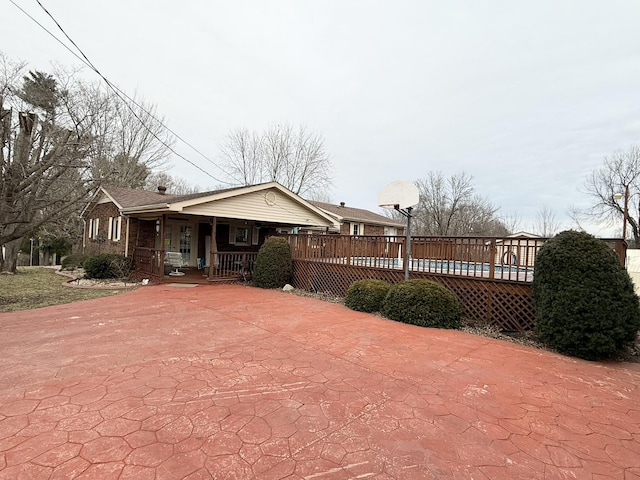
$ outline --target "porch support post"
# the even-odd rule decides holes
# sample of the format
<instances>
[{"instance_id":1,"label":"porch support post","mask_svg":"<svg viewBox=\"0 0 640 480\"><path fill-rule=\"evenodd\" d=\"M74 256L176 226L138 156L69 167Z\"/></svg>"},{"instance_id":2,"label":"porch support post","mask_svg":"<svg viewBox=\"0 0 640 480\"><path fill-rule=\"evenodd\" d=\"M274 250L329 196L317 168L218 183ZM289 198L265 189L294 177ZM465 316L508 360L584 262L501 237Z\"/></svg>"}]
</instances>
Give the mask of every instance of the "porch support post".
<instances>
[{"instance_id":1,"label":"porch support post","mask_svg":"<svg viewBox=\"0 0 640 480\"><path fill-rule=\"evenodd\" d=\"M215 272L215 262L217 258L217 253L218 255L217 248L216 236L217 228L217 217L212 217L211 224L211 243L210 248L209 271L209 277L210 279L214 278Z\"/></svg>"},{"instance_id":2,"label":"porch support post","mask_svg":"<svg viewBox=\"0 0 640 480\"><path fill-rule=\"evenodd\" d=\"M165 247L164 241L165 233L165 213L160 218L159 243L158 242L159 247L158 252L159 253L158 258L159 265L157 266L159 275L162 276L164 275L164 269Z\"/></svg>"},{"instance_id":3,"label":"porch support post","mask_svg":"<svg viewBox=\"0 0 640 480\"><path fill-rule=\"evenodd\" d=\"M129 242L130 222L130 217L126 216L126 224L125 243L125 247L124 256L127 257L129 256Z\"/></svg>"}]
</instances>

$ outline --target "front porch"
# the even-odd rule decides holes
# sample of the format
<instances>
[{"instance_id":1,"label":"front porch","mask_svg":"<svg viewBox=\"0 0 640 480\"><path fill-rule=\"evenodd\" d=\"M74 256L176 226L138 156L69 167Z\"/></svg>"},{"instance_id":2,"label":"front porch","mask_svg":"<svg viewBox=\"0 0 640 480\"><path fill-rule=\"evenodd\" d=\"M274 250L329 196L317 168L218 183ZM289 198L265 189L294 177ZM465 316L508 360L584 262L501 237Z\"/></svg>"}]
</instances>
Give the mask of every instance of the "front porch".
<instances>
[{"instance_id":1,"label":"front porch","mask_svg":"<svg viewBox=\"0 0 640 480\"><path fill-rule=\"evenodd\" d=\"M211 253L208 261L204 261L198 266L173 266L169 263L165 263L165 250L159 250L141 247L135 247L133 259L136 275L142 278L150 278L163 283L195 283L204 284L212 282L223 282L246 281L250 280L253 269L257 256L257 252L225 252Z\"/></svg>"}]
</instances>

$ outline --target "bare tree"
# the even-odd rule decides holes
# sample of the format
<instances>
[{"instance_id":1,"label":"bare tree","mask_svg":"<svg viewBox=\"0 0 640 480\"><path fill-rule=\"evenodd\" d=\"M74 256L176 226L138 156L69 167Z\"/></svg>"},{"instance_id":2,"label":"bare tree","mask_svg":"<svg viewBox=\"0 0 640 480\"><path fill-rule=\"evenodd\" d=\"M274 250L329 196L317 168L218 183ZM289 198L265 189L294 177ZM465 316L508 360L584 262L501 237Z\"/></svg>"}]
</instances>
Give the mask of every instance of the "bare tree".
<instances>
[{"instance_id":1,"label":"bare tree","mask_svg":"<svg viewBox=\"0 0 640 480\"><path fill-rule=\"evenodd\" d=\"M632 146L625 150L620 150L605 158L602 166L594 170L586 180L585 185L586 192L594 201L593 206L576 214L576 219L588 218L598 221L604 221L610 224L615 220L621 221L625 217L624 204L625 191L628 191L628 211L626 217L627 225L635 246L640 246L640 231L639 227L640 217L640 146Z\"/></svg>"},{"instance_id":2,"label":"bare tree","mask_svg":"<svg viewBox=\"0 0 640 480\"><path fill-rule=\"evenodd\" d=\"M2 113L0 155L0 244L5 246L6 255L0 259L0 271L15 272L18 248L23 237L46 223L71 215L80 201L88 196L91 186L86 174L88 167L86 160L88 149L87 137L78 133L62 106L62 99L67 92L59 88L57 82L51 76L38 72L33 72L28 76L23 76L22 87L18 86L15 75L0 77L0 90L4 93L0 100L0 109Z\"/></svg>"},{"instance_id":3,"label":"bare tree","mask_svg":"<svg viewBox=\"0 0 640 480\"><path fill-rule=\"evenodd\" d=\"M326 191L331 182L330 174L331 162L324 146L324 141L319 134L307 131L302 125L296 129L289 125L273 126L260 134L241 128L230 133L225 144L221 147L224 166L237 184L247 185L269 181L276 181L295 193L301 195L312 195L316 192Z\"/></svg>"},{"instance_id":4,"label":"bare tree","mask_svg":"<svg viewBox=\"0 0 640 480\"><path fill-rule=\"evenodd\" d=\"M518 232L521 228L521 223L522 223L520 215L517 211L501 217L501 221L504 225L509 233L512 234Z\"/></svg>"},{"instance_id":5,"label":"bare tree","mask_svg":"<svg viewBox=\"0 0 640 480\"><path fill-rule=\"evenodd\" d=\"M170 140L163 132L158 123L154 124L140 112L127 114L123 103L106 94L100 92L97 86L80 82L74 72L57 69L54 75L41 72L30 72L24 76L24 65L13 64L0 53L0 245L5 246L6 256L0 257L0 271L15 272L18 248L23 238L46 228L47 236L54 236L57 231L74 238L80 226L78 216L90 193L103 181L111 181L126 178L138 185L142 185L150 167L160 164L167 154L166 142ZM144 112L150 107L138 106Z\"/></svg>"},{"instance_id":6,"label":"bare tree","mask_svg":"<svg viewBox=\"0 0 640 480\"><path fill-rule=\"evenodd\" d=\"M83 106L83 110L79 112L86 128L90 128L92 137L91 168L93 178L101 180L112 185L135 188L141 188L145 183L147 177L153 169L163 168L175 140L162 124L162 119L157 119L155 106L145 103L142 99L133 97L134 102L125 101L110 90L106 92L97 84L80 85L76 92L76 102Z\"/></svg>"},{"instance_id":7,"label":"bare tree","mask_svg":"<svg viewBox=\"0 0 640 480\"><path fill-rule=\"evenodd\" d=\"M415 182L420 194L420 201L415 210L415 230L417 234L449 236L465 235L504 235L508 232L505 226L496 215L498 210L488 199L475 193L473 185L473 178L465 173L456 174L447 178L440 172L430 172L426 177Z\"/></svg>"},{"instance_id":8,"label":"bare tree","mask_svg":"<svg viewBox=\"0 0 640 480\"><path fill-rule=\"evenodd\" d=\"M262 162L262 140L255 132L251 133L246 129L243 128L232 131L228 136L226 142L221 148L224 161L227 169L232 176L235 182L244 185L250 185L260 183L264 181L264 174Z\"/></svg>"},{"instance_id":9,"label":"bare tree","mask_svg":"<svg viewBox=\"0 0 640 480\"><path fill-rule=\"evenodd\" d=\"M541 236L547 238L554 236L560 228L560 224L555 215L548 205L544 205L538 212L533 224L533 233Z\"/></svg>"},{"instance_id":10,"label":"bare tree","mask_svg":"<svg viewBox=\"0 0 640 480\"><path fill-rule=\"evenodd\" d=\"M186 195L200 192L201 190L199 186L192 186L183 178L171 175L165 172L159 171L161 172L153 172L147 177L145 187L148 190L155 190L160 186L165 186L167 189L167 193L178 195Z\"/></svg>"}]
</instances>

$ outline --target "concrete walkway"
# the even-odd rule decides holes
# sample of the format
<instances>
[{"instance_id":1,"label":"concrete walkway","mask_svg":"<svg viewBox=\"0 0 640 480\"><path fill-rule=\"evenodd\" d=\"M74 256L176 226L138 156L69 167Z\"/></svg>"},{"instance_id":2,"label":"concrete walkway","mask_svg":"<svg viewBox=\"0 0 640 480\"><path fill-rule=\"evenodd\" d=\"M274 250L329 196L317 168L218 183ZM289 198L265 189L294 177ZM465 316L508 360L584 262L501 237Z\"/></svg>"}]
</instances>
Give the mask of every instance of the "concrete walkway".
<instances>
[{"instance_id":1,"label":"concrete walkway","mask_svg":"<svg viewBox=\"0 0 640 480\"><path fill-rule=\"evenodd\" d=\"M165 285L142 288L119 296L25 312L0 314L0 479L283 479L640 479L640 365L591 363L459 332L424 329L350 311L341 306L278 292L226 285L187 287Z\"/></svg>"}]
</instances>

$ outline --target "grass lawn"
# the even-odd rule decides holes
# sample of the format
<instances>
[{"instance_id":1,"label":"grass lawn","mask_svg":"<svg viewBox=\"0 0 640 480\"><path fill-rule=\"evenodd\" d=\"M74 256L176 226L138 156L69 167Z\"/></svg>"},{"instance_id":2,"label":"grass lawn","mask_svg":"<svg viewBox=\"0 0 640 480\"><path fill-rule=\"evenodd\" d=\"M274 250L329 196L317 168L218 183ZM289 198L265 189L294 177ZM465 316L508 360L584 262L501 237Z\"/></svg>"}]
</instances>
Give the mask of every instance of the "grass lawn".
<instances>
[{"instance_id":1,"label":"grass lawn","mask_svg":"<svg viewBox=\"0 0 640 480\"><path fill-rule=\"evenodd\" d=\"M56 274L53 269L38 267L20 267L17 274L13 275L4 274L0 276L0 312L7 312L37 308L115 295L125 290L105 290L70 288L62 285L68 278Z\"/></svg>"}]
</instances>

